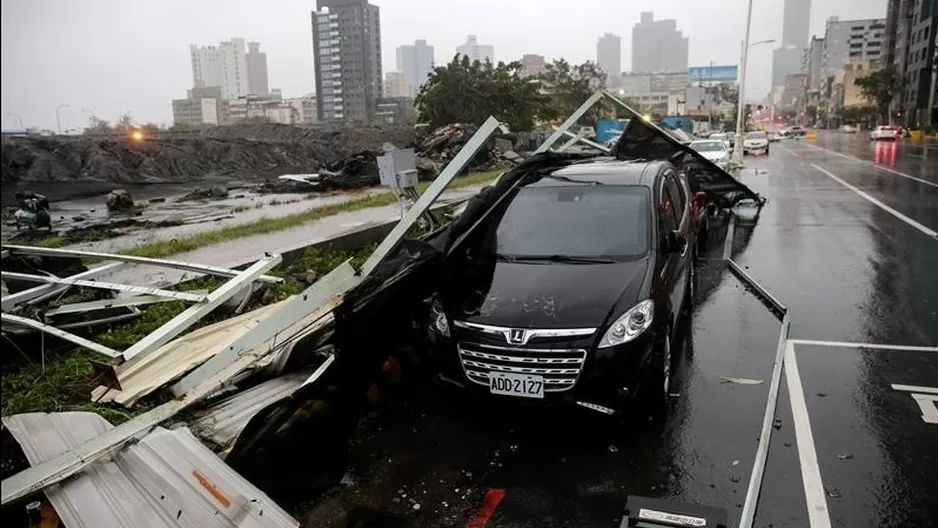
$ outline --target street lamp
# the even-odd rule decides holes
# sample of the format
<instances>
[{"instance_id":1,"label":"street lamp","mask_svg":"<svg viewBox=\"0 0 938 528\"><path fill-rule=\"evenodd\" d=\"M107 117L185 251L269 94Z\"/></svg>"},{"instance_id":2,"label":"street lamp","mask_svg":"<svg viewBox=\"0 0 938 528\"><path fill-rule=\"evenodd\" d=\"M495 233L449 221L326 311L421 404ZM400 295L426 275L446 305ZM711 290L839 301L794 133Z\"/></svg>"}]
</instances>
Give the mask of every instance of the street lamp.
<instances>
[{"instance_id":1,"label":"street lamp","mask_svg":"<svg viewBox=\"0 0 938 528\"><path fill-rule=\"evenodd\" d=\"M733 159L736 164L741 164L743 156L742 131L744 123L746 68L749 49L756 45L776 42L772 39L760 41L750 44L749 39L753 2L753 0L749 0L748 3L745 34L742 52L740 74L740 82L738 98L737 119Z\"/></svg>"},{"instance_id":2,"label":"street lamp","mask_svg":"<svg viewBox=\"0 0 938 528\"><path fill-rule=\"evenodd\" d=\"M61 108L67 108L71 106L68 104L57 105L56 109L57 129L57 133L61 135L61 128L60 117L59 112Z\"/></svg>"}]
</instances>

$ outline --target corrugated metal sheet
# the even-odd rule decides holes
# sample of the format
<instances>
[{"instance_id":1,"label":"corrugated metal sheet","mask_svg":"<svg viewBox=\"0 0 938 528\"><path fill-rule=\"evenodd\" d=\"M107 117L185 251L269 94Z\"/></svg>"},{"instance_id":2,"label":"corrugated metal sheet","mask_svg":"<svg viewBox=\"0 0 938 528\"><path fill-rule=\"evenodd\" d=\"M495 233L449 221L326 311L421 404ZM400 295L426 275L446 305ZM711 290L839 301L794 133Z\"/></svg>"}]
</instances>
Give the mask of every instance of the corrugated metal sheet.
<instances>
[{"instance_id":1,"label":"corrugated metal sheet","mask_svg":"<svg viewBox=\"0 0 938 528\"><path fill-rule=\"evenodd\" d=\"M251 418L264 407L291 394L311 373L307 371L288 374L267 381L249 389L222 400L197 416L190 424L193 433L202 438L210 441L223 448L230 447Z\"/></svg>"},{"instance_id":2,"label":"corrugated metal sheet","mask_svg":"<svg viewBox=\"0 0 938 528\"><path fill-rule=\"evenodd\" d=\"M187 428L171 430L157 427L137 443L115 454L112 460L101 460L89 466L75 478L46 488L45 493L67 528L164 528L169 527L202 528L265 528L296 527L300 524L262 492L241 477L195 438ZM73 412L52 414L36 413L6 417L2 420L23 448L29 462L34 465L68 450L114 427L94 413Z\"/></svg>"},{"instance_id":3,"label":"corrugated metal sheet","mask_svg":"<svg viewBox=\"0 0 938 528\"><path fill-rule=\"evenodd\" d=\"M282 301L196 330L164 345L154 353L127 361L116 369L122 390L112 389L102 386L95 388L92 392L92 400L100 402L114 402L130 407L140 398L167 384L204 362L260 324L266 318L277 311L287 301Z\"/></svg>"}]
</instances>

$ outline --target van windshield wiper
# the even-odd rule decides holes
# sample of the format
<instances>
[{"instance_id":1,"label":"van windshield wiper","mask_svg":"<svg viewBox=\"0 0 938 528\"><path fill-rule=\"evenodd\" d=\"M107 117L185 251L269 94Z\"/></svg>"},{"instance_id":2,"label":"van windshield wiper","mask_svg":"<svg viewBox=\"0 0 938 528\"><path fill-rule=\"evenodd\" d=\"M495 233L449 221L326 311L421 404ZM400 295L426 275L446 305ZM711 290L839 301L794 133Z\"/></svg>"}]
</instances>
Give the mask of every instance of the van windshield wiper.
<instances>
[{"instance_id":1,"label":"van windshield wiper","mask_svg":"<svg viewBox=\"0 0 938 528\"><path fill-rule=\"evenodd\" d=\"M515 256L513 259L520 262L527 261L539 261L554 262L573 263L596 264L614 263L615 261L611 259L598 257L582 257L566 255L555 254L553 255L535 255Z\"/></svg>"}]
</instances>

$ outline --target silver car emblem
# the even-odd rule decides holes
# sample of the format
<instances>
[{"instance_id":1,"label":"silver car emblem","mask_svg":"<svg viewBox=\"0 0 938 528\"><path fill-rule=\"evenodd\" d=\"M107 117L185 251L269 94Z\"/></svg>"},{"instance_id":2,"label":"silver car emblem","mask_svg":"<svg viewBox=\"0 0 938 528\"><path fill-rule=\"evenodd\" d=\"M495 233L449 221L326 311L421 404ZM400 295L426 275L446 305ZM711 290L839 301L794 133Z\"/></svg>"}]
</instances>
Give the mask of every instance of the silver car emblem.
<instances>
[{"instance_id":1,"label":"silver car emblem","mask_svg":"<svg viewBox=\"0 0 938 528\"><path fill-rule=\"evenodd\" d=\"M527 338L526 331L522 329L510 329L507 333L506 337L509 343L516 344L523 344L527 341L526 336Z\"/></svg>"}]
</instances>

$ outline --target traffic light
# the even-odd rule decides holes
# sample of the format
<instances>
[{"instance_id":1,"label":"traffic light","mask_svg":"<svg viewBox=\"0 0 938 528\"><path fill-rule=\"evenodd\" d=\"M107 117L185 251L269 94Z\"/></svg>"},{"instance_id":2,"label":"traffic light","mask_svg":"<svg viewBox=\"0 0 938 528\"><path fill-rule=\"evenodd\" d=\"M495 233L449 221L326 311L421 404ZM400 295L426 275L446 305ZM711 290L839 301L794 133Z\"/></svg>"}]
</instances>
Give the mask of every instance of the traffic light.
<instances>
[{"instance_id":1,"label":"traffic light","mask_svg":"<svg viewBox=\"0 0 938 528\"><path fill-rule=\"evenodd\" d=\"M896 112L896 116L897 118L901 118L903 115L903 110L897 110Z\"/></svg>"}]
</instances>

